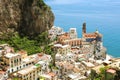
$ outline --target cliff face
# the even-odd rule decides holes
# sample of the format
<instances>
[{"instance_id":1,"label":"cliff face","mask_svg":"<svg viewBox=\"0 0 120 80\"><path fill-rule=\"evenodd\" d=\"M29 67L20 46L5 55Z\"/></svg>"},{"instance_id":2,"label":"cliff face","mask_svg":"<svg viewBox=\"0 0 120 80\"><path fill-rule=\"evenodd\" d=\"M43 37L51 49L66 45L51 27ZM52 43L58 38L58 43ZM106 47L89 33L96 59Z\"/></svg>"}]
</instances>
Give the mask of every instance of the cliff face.
<instances>
[{"instance_id":1,"label":"cliff face","mask_svg":"<svg viewBox=\"0 0 120 80\"><path fill-rule=\"evenodd\" d=\"M41 33L47 30L53 26L54 18L54 16L50 8L50 7L47 6L43 1L44 0L0 0L0 34L4 33L8 32L7 33L16 31L22 36L28 36L32 38L32 37L36 36Z\"/></svg>"}]
</instances>

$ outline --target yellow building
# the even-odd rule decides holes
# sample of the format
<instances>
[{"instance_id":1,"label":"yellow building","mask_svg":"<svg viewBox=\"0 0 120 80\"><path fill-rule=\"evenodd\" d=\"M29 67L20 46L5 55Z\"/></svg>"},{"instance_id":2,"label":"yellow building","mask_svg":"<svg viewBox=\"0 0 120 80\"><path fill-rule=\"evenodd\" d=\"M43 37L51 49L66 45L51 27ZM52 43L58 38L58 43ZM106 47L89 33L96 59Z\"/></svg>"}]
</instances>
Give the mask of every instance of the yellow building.
<instances>
[{"instance_id":1,"label":"yellow building","mask_svg":"<svg viewBox=\"0 0 120 80\"><path fill-rule=\"evenodd\" d=\"M22 57L22 59L26 58L28 55L27 56L27 51L22 50L18 52Z\"/></svg>"},{"instance_id":2,"label":"yellow building","mask_svg":"<svg viewBox=\"0 0 120 80\"><path fill-rule=\"evenodd\" d=\"M6 53L8 54L4 55L3 60L4 64L10 67L7 68L9 74L10 73L11 73L20 69L21 69L21 65L22 63L21 59L21 55L16 53Z\"/></svg>"},{"instance_id":3,"label":"yellow building","mask_svg":"<svg viewBox=\"0 0 120 80\"><path fill-rule=\"evenodd\" d=\"M40 65L32 65L30 66L25 68L19 71L18 70L16 77L17 75L18 80L39 80L39 76L40 70L41 70Z\"/></svg>"},{"instance_id":4,"label":"yellow building","mask_svg":"<svg viewBox=\"0 0 120 80\"><path fill-rule=\"evenodd\" d=\"M62 54L66 54L70 52L71 48L71 46L69 45L55 44L54 47L55 51L57 51L57 53Z\"/></svg>"}]
</instances>

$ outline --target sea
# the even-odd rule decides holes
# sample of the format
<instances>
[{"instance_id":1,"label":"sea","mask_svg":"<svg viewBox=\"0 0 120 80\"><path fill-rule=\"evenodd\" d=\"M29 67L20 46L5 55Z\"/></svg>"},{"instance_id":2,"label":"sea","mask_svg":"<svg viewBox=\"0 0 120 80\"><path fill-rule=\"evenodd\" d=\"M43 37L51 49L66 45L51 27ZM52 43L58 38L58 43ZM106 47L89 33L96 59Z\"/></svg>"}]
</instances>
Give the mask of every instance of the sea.
<instances>
[{"instance_id":1,"label":"sea","mask_svg":"<svg viewBox=\"0 0 120 80\"><path fill-rule=\"evenodd\" d=\"M81 37L82 33L82 25L85 21L86 22L87 28L87 32L95 32L97 29L102 35L103 33L103 44L107 49L107 53L112 56L115 57L120 57L120 10L119 12L120 6L120 1L118 0L113 1L112 3L108 1L110 0L98 0L100 1L94 0L75 0L79 2L75 2L71 0L54 0L46 1L48 0L44 1L50 6L55 16L55 18L54 25L63 28L64 31L68 32L69 30L69 28L75 28L77 29L78 37ZM91 1L94 1L93 4L91 4ZM115 2L116 1L119 1L119 3L117 2ZM64 2L59 2L62 1ZM104 3L101 2L103 1Z\"/></svg>"}]
</instances>

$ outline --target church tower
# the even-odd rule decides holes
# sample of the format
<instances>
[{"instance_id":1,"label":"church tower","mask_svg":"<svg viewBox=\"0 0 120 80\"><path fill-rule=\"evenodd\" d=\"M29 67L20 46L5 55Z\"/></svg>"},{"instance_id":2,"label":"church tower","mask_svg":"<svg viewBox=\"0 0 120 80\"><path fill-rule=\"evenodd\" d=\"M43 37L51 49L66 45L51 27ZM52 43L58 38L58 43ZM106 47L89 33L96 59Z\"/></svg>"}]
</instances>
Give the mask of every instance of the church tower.
<instances>
[{"instance_id":1,"label":"church tower","mask_svg":"<svg viewBox=\"0 0 120 80\"><path fill-rule=\"evenodd\" d=\"M82 32L82 36L85 32L86 34L86 23L83 23Z\"/></svg>"}]
</instances>

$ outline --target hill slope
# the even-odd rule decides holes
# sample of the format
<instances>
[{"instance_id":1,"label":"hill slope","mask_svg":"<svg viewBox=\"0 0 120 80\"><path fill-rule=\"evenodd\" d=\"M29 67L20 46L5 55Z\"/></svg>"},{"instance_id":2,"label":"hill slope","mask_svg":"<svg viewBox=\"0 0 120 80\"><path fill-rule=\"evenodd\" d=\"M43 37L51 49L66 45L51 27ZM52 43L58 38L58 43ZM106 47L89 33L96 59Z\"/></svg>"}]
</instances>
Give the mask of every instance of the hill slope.
<instances>
[{"instance_id":1,"label":"hill slope","mask_svg":"<svg viewBox=\"0 0 120 80\"><path fill-rule=\"evenodd\" d=\"M1 36L0 38L3 38L2 35L8 33L6 34L12 33L17 31L21 36L27 36L31 38L35 38L33 37L36 36L41 33L47 30L53 26L54 20L54 16L50 8L50 7L47 6L43 1L44 0L0 0L0 36Z\"/></svg>"}]
</instances>

